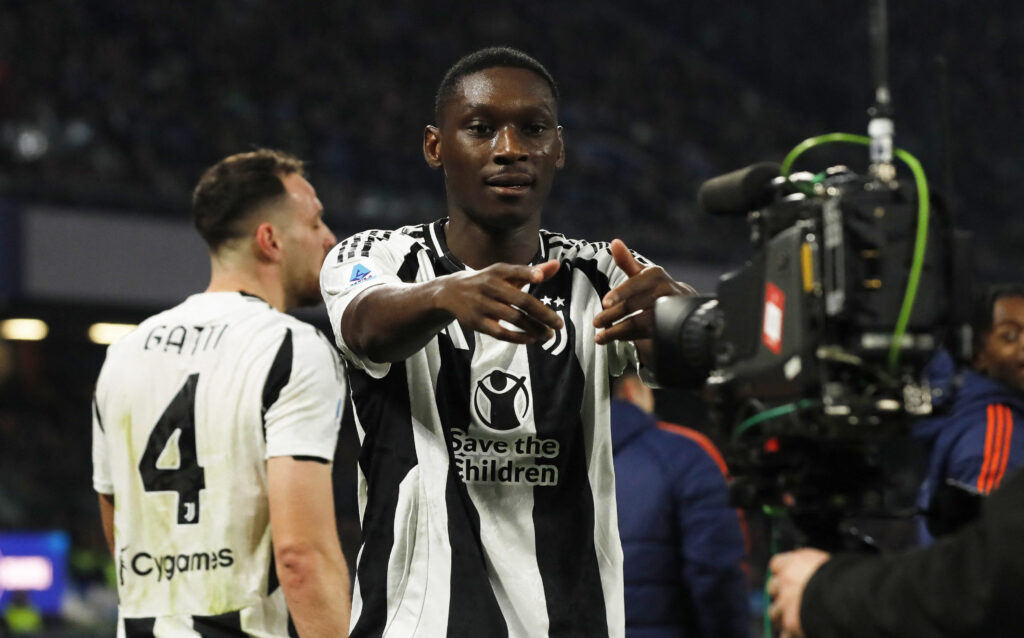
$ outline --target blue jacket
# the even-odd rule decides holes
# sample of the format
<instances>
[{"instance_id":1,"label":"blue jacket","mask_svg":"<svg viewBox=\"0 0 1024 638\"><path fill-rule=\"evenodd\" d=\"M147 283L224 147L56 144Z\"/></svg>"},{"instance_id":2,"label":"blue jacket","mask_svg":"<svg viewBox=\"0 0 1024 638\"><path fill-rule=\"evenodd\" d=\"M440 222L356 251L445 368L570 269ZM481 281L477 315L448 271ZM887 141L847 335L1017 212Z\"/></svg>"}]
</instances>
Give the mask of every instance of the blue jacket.
<instances>
[{"instance_id":1,"label":"blue jacket","mask_svg":"<svg viewBox=\"0 0 1024 638\"><path fill-rule=\"evenodd\" d=\"M728 504L724 461L709 440L697 432L671 424L661 423L629 403L612 401L611 414L619 525L624 554L626 634L628 638L709 637L749 637L747 585L741 565L745 555L745 543L737 511Z\"/></svg>"},{"instance_id":2,"label":"blue jacket","mask_svg":"<svg viewBox=\"0 0 1024 638\"><path fill-rule=\"evenodd\" d=\"M930 448L927 472L919 492L918 503L923 509L928 507L936 487L950 480L974 492L987 494L998 487L1006 474L1012 469L1024 464L1024 394L981 374L968 370L963 373L962 382L952 399L952 405L947 413L921 421L914 428L914 434L927 442ZM920 528L920 542L926 546L934 540L922 524Z\"/></svg>"}]
</instances>

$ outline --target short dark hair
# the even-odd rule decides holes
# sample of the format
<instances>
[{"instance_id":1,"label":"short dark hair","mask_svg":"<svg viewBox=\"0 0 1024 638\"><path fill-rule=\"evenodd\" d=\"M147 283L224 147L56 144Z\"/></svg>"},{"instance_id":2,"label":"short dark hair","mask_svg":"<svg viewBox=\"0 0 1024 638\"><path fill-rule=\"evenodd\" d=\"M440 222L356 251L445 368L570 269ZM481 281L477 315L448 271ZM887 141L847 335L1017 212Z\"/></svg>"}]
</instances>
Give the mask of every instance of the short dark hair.
<instances>
[{"instance_id":1,"label":"short dark hair","mask_svg":"<svg viewBox=\"0 0 1024 638\"><path fill-rule=\"evenodd\" d=\"M215 251L228 241L243 236L241 221L260 207L285 194L286 190L281 178L291 174L303 175L303 161L283 151L265 148L226 157L205 171L193 193L192 202L192 215L195 226L211 250Z\"/></svg>"},{"instance_id":2,"label":"short dark hair","mask_svg":"<svg viewBox=\"0 0 1024 638\"><path fill-rule=\"evenodd\" d=\"M983 345L984 336L992 330L994 317L994 304L1001 299L1015 297L1024 298L1024 284L1012 283L1000 283L987 286L977 298L974 307L971 322L973 337L973 353L979 353Z\"/></svg>"},{"instance_id":3,"label":"short dark hair","mask_svg":"<svg viewBox=\"0 0 1024 638\"><path fill-rule=\"evenodd\" d=\"M526 69L536 74L548 84L556 104L559 99L557 84L547 69L539 62L522 51L508 47L488 47L464 56L448 69L439 86L435 98L435 123L440 124L442 107L453 96L460 81L465 77L484 70L499 67L509 67Z\"/></svg>"}]
</instances>

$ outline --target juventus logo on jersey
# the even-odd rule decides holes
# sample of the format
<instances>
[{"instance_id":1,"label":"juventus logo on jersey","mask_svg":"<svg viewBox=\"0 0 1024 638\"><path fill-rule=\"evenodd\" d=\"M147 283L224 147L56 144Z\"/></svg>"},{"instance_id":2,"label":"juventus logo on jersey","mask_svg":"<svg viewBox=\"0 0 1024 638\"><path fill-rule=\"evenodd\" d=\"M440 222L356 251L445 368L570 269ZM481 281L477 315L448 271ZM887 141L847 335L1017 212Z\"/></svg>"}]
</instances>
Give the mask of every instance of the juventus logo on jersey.
<instances>
[{"instance_id":1,"label":"juventus logo on jersey","mask_svg":"<svg viewBox=\"0 0 1024 638\"><path fill-rule=\"evenodd\" d=\"M519 377L495 368L477 382L473 399L473 406L477 416L483 424L492 429L504 431L514 429L519 426L527 415L530 404L530 395L526 376Z\"/></svg>"},{"instance_id":2,"label":"juventus logo on jersey","mask_svg":"<svg viewBox=\"0 0 1024 638\"><path fill-rule=\"evenodd\" d=\"M555 311L562 320L562 327L555 332L552 338L542 344L541 347L551 355L559 355L566 347L568 343L568 334L566 326L566 319L563 310Z\"/></svg>"}]
</instances>

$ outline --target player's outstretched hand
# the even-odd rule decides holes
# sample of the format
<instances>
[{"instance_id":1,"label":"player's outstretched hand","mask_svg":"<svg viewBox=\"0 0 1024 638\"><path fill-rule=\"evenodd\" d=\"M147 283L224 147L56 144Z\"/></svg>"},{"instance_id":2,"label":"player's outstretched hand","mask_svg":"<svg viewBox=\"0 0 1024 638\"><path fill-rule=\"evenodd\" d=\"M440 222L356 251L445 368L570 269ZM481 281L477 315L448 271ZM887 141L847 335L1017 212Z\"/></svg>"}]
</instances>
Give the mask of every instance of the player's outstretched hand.
<instances>
[{"instance_id":1,"label":"player's outstretched hand","mask_svg":"<svg viewBox=\"0 0 1024 638\"><path fill-rule=\"evenodd\" d=\"M607 293L602 300L603 310L594 318L594 326L600 330L595 339L598 344L605 344L617 340L640 340L652 338L654 329L653 308L655 301L661 296L690 295L696 292L692 287L672 279L664 269L658 266L640 264L622 241L616 238L611 243L611 249L616 265L628 275L627 280Z\"/></svg>"},{"instance_id":2,"label":"player's outstretched hand","mask_svg":"<svg viewBox=\"0 0 1024 638\"><path fill-rule=\"evenodd\" d=\"M535 266L515 265L498 263L476 272L465 271L451 275L439 293L438 304L466 327L505 341L524 344L550 339L556 330L562 328L562 321L557 314L533 296L523 291L522 287L528 284L538 284L554 276L560 268L559 261L552 260Z\"/></svg>"},{"instance_id":3,"label":"player's outstretched hand","mask_svg":"<svg viewBox=\"0 0 1024 638\"><path fill-rule=\"evenodd\" d=\"M803 593L807 583L820 566L831 557L828 553L812 548L806 548L775 555L771 560L769 566L772 578L768 586L768 593L772 600L769 613L772 622L780 631L781 638L800 638L804 636L800 620L800 615Z\"/></svg>"}]
</instances>

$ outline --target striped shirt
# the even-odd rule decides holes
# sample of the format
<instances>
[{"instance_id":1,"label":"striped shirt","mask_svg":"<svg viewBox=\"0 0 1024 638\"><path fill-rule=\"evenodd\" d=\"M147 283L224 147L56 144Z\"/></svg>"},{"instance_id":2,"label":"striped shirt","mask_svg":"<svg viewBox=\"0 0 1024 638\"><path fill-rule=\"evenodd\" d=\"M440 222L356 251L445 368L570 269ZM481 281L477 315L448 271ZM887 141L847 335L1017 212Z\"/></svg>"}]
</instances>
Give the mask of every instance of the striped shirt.
<instances>
[{"instance_id":1,"label":"striped shirt","mask_svg":"<svg viewBox=\"0 0 1024 638\"><path fill-rule=\"evenodd\" d=\"M128 638L160 636L295 636L275 573L270 533L266 459L278 456L299 456L333 460L345 388L340 361L329 341L313 327L276 310L254 296L230 292L194 294L178 306L147 319L139 327L109 347L97 384L93 418L93 483L97 493L114 495L115 561L121 620L117 634Z\"/></svg>"},{"instance_id":2,"label":"striped shirt","mask_svg":"<svg viewBox=\"0 0 1024 638\"><path fill-rule=\"evenodd\" d=\"M354 412L362 445L359 467L359 498L363 536L353 600L353 637L556 636L621 636L624 630L621 550L617 528L609 415L609 377L637 364L635 345L627 341L597 347L593 322L605 293L627 279L615 265L607 243L588 243L540 230L540 249L532 263L559 260L562 269L550 279L527 290L557 313L565 324L548 342L525 345L507 343L451 323L420 350L402 362L380 364L355 355L339 333L336 338L349 366ZM360 292L383 283L422 282L467 269L448 249L442 221L387 231L370 230L344 240L329 253L321 274L321 287L336 331L347 304Z\"/></svg>"}]
</instances>

